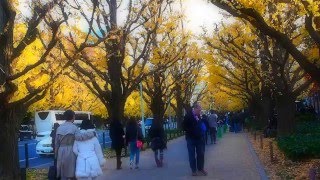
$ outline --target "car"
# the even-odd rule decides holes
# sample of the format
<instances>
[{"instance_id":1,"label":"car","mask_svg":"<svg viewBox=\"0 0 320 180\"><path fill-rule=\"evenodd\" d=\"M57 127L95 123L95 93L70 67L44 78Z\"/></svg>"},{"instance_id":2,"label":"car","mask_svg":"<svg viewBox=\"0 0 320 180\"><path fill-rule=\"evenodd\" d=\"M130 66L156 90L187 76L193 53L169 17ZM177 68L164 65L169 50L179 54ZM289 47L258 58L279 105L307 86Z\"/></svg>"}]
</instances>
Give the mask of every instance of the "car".
<instances>
[{"instance_id":1,"label":"car","mask_svg":"<svg viewBox=\"0 0 320 180\"><path fill-rule=\"evenodd\" d=\"M32 139L33 132L29 126L27 125L21 125L19 131L19 137L20 141L23 141L25 139Z\"/></svg>"},{"instance_id":2,"label":"car","mask_svg":"<svg viewBox=\"0 0 320 180\"><path fill-rule=\"evenodd\" d=\"M50 137L51 131L43 131L45 132L41 132L37 133L36 138L37 141L40 141L49 137Z\"/></svg>"},{"instance_id":3,"label":"car","mask_svg":"<svg viewBox=\"0 0 320 180\"><path fill-rule=\"evenodd\" d=\"M36 146L36 153L39 155L50 155L54 154L53 148L52 145L52 139L49 135L49 137L47 137L38 142Z\"/></svg>"}]
</instances>

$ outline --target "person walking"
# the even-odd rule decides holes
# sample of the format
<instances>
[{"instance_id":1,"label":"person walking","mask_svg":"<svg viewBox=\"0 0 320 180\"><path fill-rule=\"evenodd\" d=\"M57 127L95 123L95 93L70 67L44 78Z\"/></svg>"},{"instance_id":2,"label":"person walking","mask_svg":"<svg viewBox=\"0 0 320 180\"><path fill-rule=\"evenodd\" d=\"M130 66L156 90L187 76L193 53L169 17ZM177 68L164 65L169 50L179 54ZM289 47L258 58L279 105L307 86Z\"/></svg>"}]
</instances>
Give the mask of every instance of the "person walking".
<instances>
[{"instance_id":1,"label":"person walking","mask_svg":"<svg viewBox=\"0 0 320 180\"><path fill-rule=\"evenodd\" d=\"M204 169L204 145L203 147L204 141L202 131L202 124L203 124L200 119L201 108L200 104L196 103L193 106L192 110L187 111L187 113L184 118L183 125L185 131L185 135L187 143L188 152L189 158L189 162L192 172L192 176L196 176L201 175L206 177L207 173Z\"/></svg>"},{"instance_id":2,"label":"person walking","mask_svg":"<svg viewBox=\"0 0 320 180\"><path fill-rule=\"evenodd\" d=\"M71 110L66 110L63 115L66 121L57 128L56 136L55 141L55 148L54 153L57 160L57 178L60 178L61 180L74 179L75 175L76 157L73 151L73 147L74 143L75 140L80 141L84 141L89 139L95 136L95 133L91 132L87 132L81 133L77 126L73 124L73 123L75 119L75 112Z\"/></svg>"},{"instance_id":3,"label":"person walking","mask_svg":"<svg viewBox=\"0 0 320 180\"><path fill-rule=\"evenodd\" d=\"M205 143L206 146L208 143L208 137L209 129L208 116L205 114L203 114L201 118L201 120L204 126L202 126L203 133L205 134L203 136Z\"/></svg>"},{"instance_id":4,"label":"person walking","mask_svg":"<svg viewBox=\"0 0 320 180\"><path fill-rule=\"evenodd\" d=\"M211 144L214 144L212 143L216 144L216 140L217 128L218 126L217 121L218 117L217 114L215 114L214 110L210 110L210 114L208 118L209 130L210 132Z\"/></svg>"},{"instance_id":5,"label":"person walking","mask_svg":"<svg viewBox=\"0 0 320 180\"><path fill-rule=\"evenodd\" d=\"M237 133L238 133L239 129L240 116L240 112L236 112L235 114L234 112L233 118L234 128L234 132Z\"/></svg>"},{"instance_id":6,"label":"person walking","mask_svg":"<svg viewBox=\"0 0 320 180\"><path fill-rule=\"evenodd\" d=\"M123 126L120 121L119 119L115 119L111 122L110 127L110 137L112 142L111 146L113 150L114 149L116 153L117 169L122 169L121 164L122 166L121 158L121 154L122 150L124 147L125 134L124 133Z\"/></svg>"},{"instance_id":7,"label":"person walking","mask_svg":"<svg viewBox=\"0 0 320 180\"><path fill-rule=\"evenodd\" d=\"M151 140L151 148L154 152L155 161L158 168L159 167L163 167L163 151L166 147L166 137L164 129L160 121L153 121L153 122L149 131L149 136Z\"/></svg>"},{"instance_id":8,"label":"person walking","mask_svg":"<svg viewBox=\"0 0 320 180\"><path fill-rule=\"evenodd\" d=\"M129 145L130 153L130 169L133 169L134 159L135 157L135 169L139 169L140 148L141 149L143 145L143 137L141 128L139 127L137 122L134 120L130 120L126 128L126 142L128 147Z\"/></svg>"},{"instance_id":9,"label":"person walking","mask_svg":"<svg viewBox=\"0 0 320 180\"><path fill-rule=\"evenodd\" d=\"M95 136L91 138L83 141L78 141L76 140L73 146L73 151L77 157L76 162L76 166L75 177L76 175L77 180L94 180L99 176L103 174L102 171L101 166L104 166L106 162L103 155L101 146L96 136ZM81 132L85 133L88 132L94 132L95 134L95 128L91 121L89 120L83 120L80 126Z\"/></svg>"},{"instance_id":10,"label":"person walking","mask_svg":"<svg viewBox=\"0 0 320 180\"><path fill-rule=\"evenodd\" d=\"M55 149L55 145L56 133L59 126L60 126L59 123L54 123L53 128L50 134L50 136L52 139L51 145L53 149Z\"/></svg>"},{"instance_id":11,"label":"person walking","mask_svg":"<svg viewBox=\"0 0 320 180\"><path fill-rule=\"evenodd\" d=\"M54 123L53 128L50 134L50 136L52 139L51 143L51 147L52 147L54 151L55 149L55 142L57 129L60 125L58 123ZM54 157L54 165L53 163L54 170L54 174L49 176L52 176L47 178L49 179L55 179L56 175L57 176L56 172L57 166L57 160L55 154Z\"/></svg>"}]
</instances>

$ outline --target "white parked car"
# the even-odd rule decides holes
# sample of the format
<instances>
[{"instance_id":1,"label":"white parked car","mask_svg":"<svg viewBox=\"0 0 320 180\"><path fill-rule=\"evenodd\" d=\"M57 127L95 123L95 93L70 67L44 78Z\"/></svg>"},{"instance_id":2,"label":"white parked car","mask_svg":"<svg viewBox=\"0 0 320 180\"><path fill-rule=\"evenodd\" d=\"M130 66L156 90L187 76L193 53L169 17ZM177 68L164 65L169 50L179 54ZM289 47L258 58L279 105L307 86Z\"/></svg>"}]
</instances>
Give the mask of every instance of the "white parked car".
<instances>
[{"instance_id":1,"label":"white parked car","mask_svg":"<svg viewBox=\"0 0 320 180\"><path fill-rule=\"evenodd\" d=\"M33 133L33 132L29 126L30 125L21 125L19 131L19 141L23 141L25 139L32 139Z\"/></svg>"},{"instance_id":2,"label":"white parked car","mask_svg":"<svg viewBox=\"0 0 320 180\"><path fill-rule=\"evenodd\" d=\"M38 142L36 146L36 153L40 155L47 155L54 154L54 152L52 146L52 139L50 136Z\"/></svg>"},{"instance_id":3,"label":"white parked car","mask_svg":"<svg viewBox=\"0 0 320 180\"><path fill-rule=\"evenodd\" d=\"M48 138L49 136L50 138L51 131L42 131L44 132L40 132L36 135L36 139L37 141L41 141Z\"/></svg>"}]
</instances>

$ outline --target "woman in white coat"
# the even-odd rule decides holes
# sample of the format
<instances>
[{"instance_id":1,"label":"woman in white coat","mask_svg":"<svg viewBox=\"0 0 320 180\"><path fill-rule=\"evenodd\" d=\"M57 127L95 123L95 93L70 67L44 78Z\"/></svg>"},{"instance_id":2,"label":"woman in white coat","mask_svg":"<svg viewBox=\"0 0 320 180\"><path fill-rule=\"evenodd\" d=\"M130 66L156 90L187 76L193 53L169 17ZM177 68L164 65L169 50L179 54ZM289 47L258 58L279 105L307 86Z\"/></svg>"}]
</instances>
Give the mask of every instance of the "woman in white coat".
<instances>
[{"instance_id":1,"label":"woman in white coat","mask_svg":"<svg viewBox=\"0 0 320 180\"><path fill-rule=\"evenodd\" d=\"M77 155L76 166L76 170L75 174L77 179L80 180L85 180L83 179L89 180L93 180L97 178L99 176L103 174L102 171L101 166L105 166L104 165L106 161L104 158L101 147L98 140L96 136L92 138L84 141L75 141L73 148L73 152ZM93 125L90 120L83 120L81 125L80 126L81 131L86 132L95 131Z\"/></svg>"}]
</instances>

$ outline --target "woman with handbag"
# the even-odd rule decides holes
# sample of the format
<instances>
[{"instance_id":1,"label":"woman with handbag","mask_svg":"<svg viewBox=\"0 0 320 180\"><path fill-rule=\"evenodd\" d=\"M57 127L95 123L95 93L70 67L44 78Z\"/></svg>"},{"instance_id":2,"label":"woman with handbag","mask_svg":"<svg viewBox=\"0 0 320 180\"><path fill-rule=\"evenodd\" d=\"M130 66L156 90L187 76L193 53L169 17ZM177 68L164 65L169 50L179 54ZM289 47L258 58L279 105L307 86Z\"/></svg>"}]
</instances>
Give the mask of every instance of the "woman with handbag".
<instances>
[{"instance_id":1,"label":"woman with handbag","mask_svg":"<svg viewBox=\"0 0 320 180\"><path fill-rule=\"evenodd\" d=\"M163 126L162 125L159 121L154 121L151 126L150 131L149 129L149 134L151 141L151 148L154 152L155 160L157 167L162 167L163 165L163 151L166 147L166 137Z\"/></svg>"},{"instance_id":2,"label":"woman with handbag","mask_svg":"<svg viewBox=\"0 0 320 180\"><path fill-rule=\"evenodd\" d=\"M55 180L57 176L57 163L56 154L54 157L54 162L53 166L51 166L49 167L48 178L50 180ZM60 125L58 123L54 123L52 132L50 134L51 139L52 137L52 141L51 145L54 151L55 147L55 142L57 129Z\"/></svg>"},{"instance_id":3,"label":"woman with handbag","mask_svg":"<svg viewBox=\"0 0 320 180\"><path fill-rule=\"evenodd\" d=\"M126 128L126 143L130 150L130 169L133 169L134 159L135 157L135 169L138 169L139 167L139 163L140 149L142 148L143 144L143 137L141 128L140 128L135 120L130 120Z\"/></svg>"}]
</instances>

